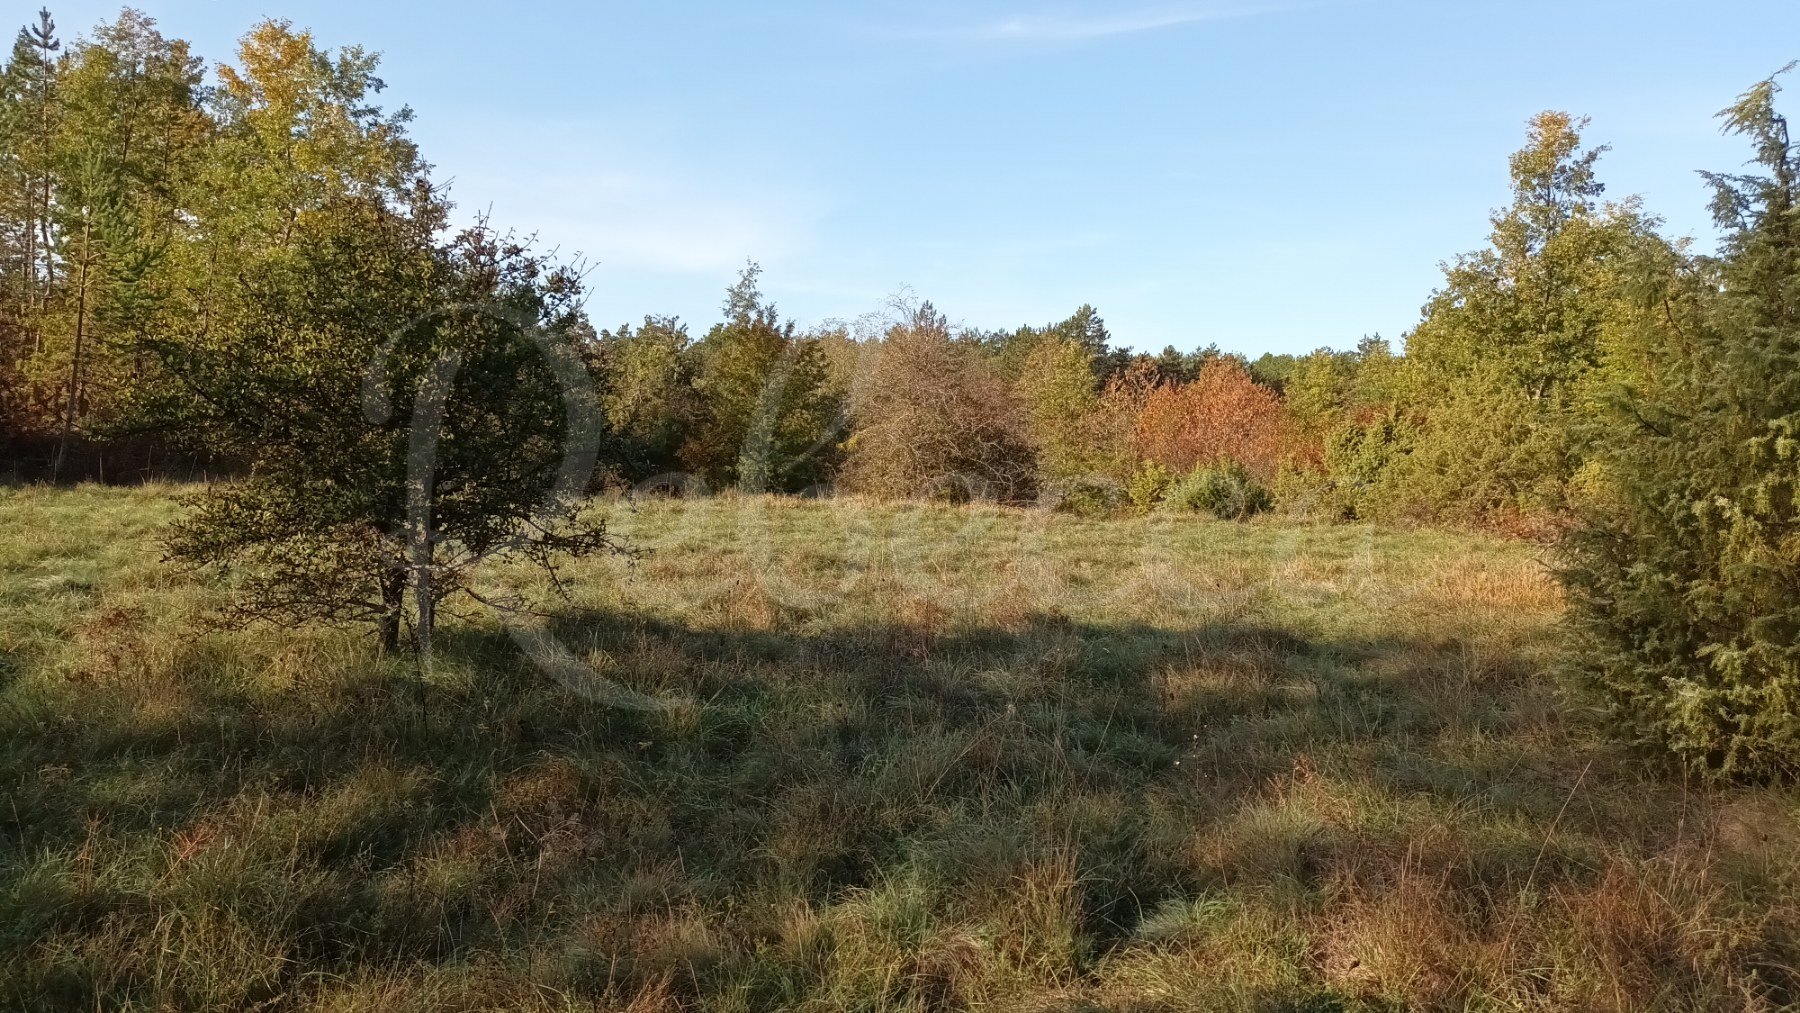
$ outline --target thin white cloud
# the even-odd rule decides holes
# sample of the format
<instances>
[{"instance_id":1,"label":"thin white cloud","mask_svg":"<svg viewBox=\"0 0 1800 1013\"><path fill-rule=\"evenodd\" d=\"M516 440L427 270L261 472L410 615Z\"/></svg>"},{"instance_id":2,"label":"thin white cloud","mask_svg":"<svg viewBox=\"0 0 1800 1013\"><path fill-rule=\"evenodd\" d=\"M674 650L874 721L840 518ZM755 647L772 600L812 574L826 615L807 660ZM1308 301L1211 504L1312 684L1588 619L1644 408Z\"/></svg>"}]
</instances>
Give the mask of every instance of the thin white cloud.
<instances>
[{"instance_id":1,"label":"thin white cloud","mask_svg":"<svg viewBox=\"0 0 1800 1013\"><path fill-rule=\"evenodd\" d=\"M1019 14L996 20L908 33L922 37L970 41L1071 43L1175 28L1199 23L1245 18L1291 10L1310 4L1273 0L1269 2L1191 3L1141 8L1123 11L1087 12L1064 10Z\"/></svg>"}]
</instances>

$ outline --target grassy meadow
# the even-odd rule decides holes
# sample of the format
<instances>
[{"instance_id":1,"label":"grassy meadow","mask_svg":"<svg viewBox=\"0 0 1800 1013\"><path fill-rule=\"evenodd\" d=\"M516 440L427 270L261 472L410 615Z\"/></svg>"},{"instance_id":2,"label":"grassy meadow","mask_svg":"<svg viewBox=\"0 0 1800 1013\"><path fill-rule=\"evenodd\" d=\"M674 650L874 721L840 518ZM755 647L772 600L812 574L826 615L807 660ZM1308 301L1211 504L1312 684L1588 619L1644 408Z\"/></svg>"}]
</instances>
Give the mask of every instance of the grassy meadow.
<instances>
[{"instance_id":1,"label":"grassy meadow","mask_svg":"<svg viewBox=\"0 0 1800 1013\"><path fill-rule=\"evenodd\" d=\"M1610 746L1555 684L1559 597L1537 546L1470 535L1182 519L1092 520L1015 510L752 498L597 504L641 555L577 562L547 632L599 675L664 704L617 708L528 657L492 611L444 623L430 670L376 654L366 632L305 629L210 630L203 619L221 591L163 567L157 540L180 489L0 489L0 1008L44 1010L881 1010L1773 1010L1800 1004L1800 795L1780 788L1701 789ZM489 575L496 588L533 579L523 570Z\"/></svg>"}]
</instances>

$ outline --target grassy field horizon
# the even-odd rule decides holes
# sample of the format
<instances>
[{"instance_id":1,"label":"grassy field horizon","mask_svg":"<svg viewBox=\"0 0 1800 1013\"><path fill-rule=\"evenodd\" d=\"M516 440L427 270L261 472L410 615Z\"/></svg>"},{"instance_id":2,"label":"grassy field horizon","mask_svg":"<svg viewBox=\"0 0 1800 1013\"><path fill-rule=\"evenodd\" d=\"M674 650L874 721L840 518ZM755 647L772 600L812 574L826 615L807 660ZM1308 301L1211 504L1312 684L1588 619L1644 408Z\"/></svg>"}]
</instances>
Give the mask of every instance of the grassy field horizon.
<instances>
[{"instance_id":1,"label":"grassy field horizon","mask_svg":"<svg viewBox=\"0 0 1800 1013\"><path fill-rule=\"evenodd\" d=\"M165 567L158 542L183 488L0 487L0 1006L52 1010L1290 1010L1776 1010L1800 1004L1800 799L1791 788L1697 786L1611 744L1558 682L1560 598L1540 546L1467 533L1166 517L1091 519L1020 509L757 497L595 502L637 556L582 559L566 570L574 593L541 624L481 609L445 621L428 673L356 630L209 627L221 589ZM558 644L582 669L657 705L619 708L528 656L514 626ZM540 576L497 566L483 586L538 595Z\"/></svg>"}]
</instances>

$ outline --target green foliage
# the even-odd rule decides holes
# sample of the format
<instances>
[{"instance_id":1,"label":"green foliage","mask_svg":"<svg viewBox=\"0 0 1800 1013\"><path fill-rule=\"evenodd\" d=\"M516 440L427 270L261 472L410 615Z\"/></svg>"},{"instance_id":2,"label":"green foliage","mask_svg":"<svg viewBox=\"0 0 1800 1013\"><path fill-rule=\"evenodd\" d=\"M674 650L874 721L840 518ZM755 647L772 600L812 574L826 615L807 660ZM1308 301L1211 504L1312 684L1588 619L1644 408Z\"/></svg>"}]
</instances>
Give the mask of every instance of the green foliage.
<instances>
[{"instance_id":1,"label":"green foliage","mask_svg":"<svg viewBox=\"0 0 1800 1013\"><path fill-rule=\"evenodd\" d=\"M1330 477L1321 465L1290 462L1282 466L1270 483L1270 492L1275 505L1286 519L1298 521L1335 521L1344 519L1344 514L1336 495L1337 491Z\"/></svg>"},{"instance_id":2,"label":"green foliage","mask_svg":"<svg viewBox=\"0 0 1800 1013\"><path fill-rule=\"evenodd\" d=\"M1271 492L1235 460L1196 468L1170 485L1163 499L1163 508L1175 512L1203 512L1221 520L1243 520L1272 509L1274 502Z\"/></svg>"},{"instance_id":3,"label":"green foliage","mask_svg":"<svg viewBox=\"0 0 1800 1013\"><path fill-rule=\"evenodd\" d=\"M5 254L9 309L24 316L37 307L56 271L49 235L57 138L61 116L57 70L62 46L49 10L43 9L36 22L20 28L0 80L0 130L9 169L0 176L7 225Z\"/></svg>"},{"instance_id":4,"label":"green foliage","mask_svg":"<svg viewBox=\"0 0 1800 1013\"><path fill-rule=\"evenodd\" d=\"M1290 354L1265 353L1247 364L1248 372L1255 381L1280 393L1285 393L1289 382L1301 360Z\"/></svg>"},{"instance_id":5,"label":"green foliage","mask_svg":"<svg viewBox=\"0 0 1800 1013\"><path fill-rule=\"evenodd\" d=\"M1566 538L1563 570L1579 652L1577 670L1628 739L1666 750L1692 771L1717 778L1800 775L1800 399L1800 157L1790 144L1787 120L1775 111L1776 81L1760 82L1723 114L1728 132L1750 139L1761 174L1713 175L1715 220L1726 235L1723 257L1673 281L1651 278L1633 327L1638 361L1614 394L1593 441L1598 468L1580 527Z\"/></svg>"},{"instance_id":6,"label":"green foliage","mask_svg":"<svg viewBox=\"0 0 1800 1013\"><path fill-rule=\"evenodd\" d=\"M1561 491L1581 464L1574 434L1591 412L1583 395L1605 357L1611 323L1622 311L1626 272L1653 250L1667 248L1634 200L1605 204L1594 167L1605 147L1583 149L1581 133L1586 121L1547 111L1532 119L1526 146L1511 157L1513 203L1492 216L1491 245L1447 265L1444 285L1427 304L1424 319L1406 341L1406 375L1397 391L1423 423L1408 469L1381 480L1389 509L1409 516L1472 523L1505 523L1521 514L1552 517L1564 511Z\"/></svg>"},{"instance_id":7,"label":"green foliage","mask_svg":"<svg viewBox=\"0 0 1800 1013\"><path fill-rule=\"evenodd\" d=\"M1107 376L1123 371L1131 360L1130 352L1112 347L1112 335L1094 306L1083 304L1067 319L1040 327L1022 326L1011 332L997 332L976 337L995 358L1002 374L1017 377L1027 369L1026 363L1042 345L1064 343L1078 347L1084 355L1096 389Z\"/></svg>"},{"instance_id":8,"label":"green foliage","mask_svg":"<svg viewBox=\"0 0 1800 1013\"><path fill-rule=\"evenodd\" d=\"M1466 376L1458 386L1435 400L1426 424L1417 429L1402 455L1387 458L1391 465L1376 476L1377 496L1388 512L1419 520L1504 526L1523 518L1551 518L1566 512L1565 491L1579 464L1567 407L1561 395L1537 400L1497 371L1483 369Z\"/></svg>"},{"instance_id":9,"label":"green foliage","mask_svg":"<svg viewBox=\"0 0 1800 1013\"><path fill-rule=\"evenodd\" d=\"M21 33L0 83L0 211L0 289L5 291L0 372L13 371L21 386L0 407L21 432L58 435L53 478L72 442L147 434L172 424L180 386L161 372L146 343L232 314L245 285L291 247L309 220L350 195L410 206L414 215L443 213L405 130L408 112L384 113L372 98L381 88L374 57L355 48L329 53L282 22L264 22L245 35L236 64L219 66L217 87L207 87L202 62L184 41L165 38L145 15L129 9L62 52L47 15Z\"/></svg>"},{"instance_id":10,"label":"green foliage","mask_svg":"<svg viewBox=\"0 0 1800 1013\"><path fill-rule=\"evenodd\" d=\"M1175 479L1174 475L1166 466L1154 461L1146 461L1141 464L1133 474L1127 486L1127 499L1138 514L1147 514L1160 505Z\"/></svg>"},{"instance_id":11,"label":"green foliage","mask_svg":"<svg viewBox=\"0 0 1800 1013\"><path fill-rule=\"evenodd\" d=\"M1284 405L1300 430L1316 439L1329 430L1351 400L1351 388L1356 374L1357 364L1354 356L1320 349L1287 365L1279 387L1283 394Z\"/></svg>"},{"instance_id":12,"label":"green foliage","mask_svg":"<svg viewBox=\"0 0 1800 1013\"><path fill-rule=\"evenodd\" d=\"M199 65L181 41L164 39L145 16L128 9L62 54L48 14L22 32L0 84L0 146L8 172L0 173L0 217L6 222L0 263L17 341L0 352L15 362L21 390L14 422L24 428L60 432L53 475L73 438L100 433L130 421L128 393L144 365L131 344L156 326L175 280L164 257L205 131Z\"/></svg>"},{"instance_id":13,"label":"green foliage","mask_svg":"<svg viewBox=\"0 0 1800 1013\"><path fill-rule=\"evenodd\" d=\"M1153 358L1147 356L1159 380L1166 383L1183 383L1192 381L1197 375L1200 365L1196 356L1183 353L1172 346L1167 346Z\"/></svg>"},{"instance_id":14,"label":"green foliage","mask_svg":"<svg viewBox=\"0 0 1800 1013\"><path fill-rule=\"evenodd\" d=\"M695 350L700 363L694 385L701 402L699 419L680 450L681 460L714 488L737 487L757 491L801 491L827 480L837 464L841 405L834 394L828 362L817 338L797 334L793 322L784 323L756 286L761 269L752 262L727 294L724 321L712 328Z\"/></svg>"},{"instance_id":15,"label":"green foliage","mask_svg":"<svg viewBox=\"0 0 1800 1013\"><path fill-rule=\"evenodd\" d=\"M212 99L220 137L210 148L200 188L215 252L227 243L254 250L287 245L306 216L346 193L404 199L422 187L426 168L405 129L413 117L409 108L387 111L373 101L385 85L376 74L380 58L355 45L328 52L316 46L310 32L296 31L288 22L272 20L257 24L240 42L236 63L221 66ZM420 203L421 212L433 207L428 200Z\"/></svg>"},{"instance_id":16,"label":"green foliage","mask_svg":"<svg viewBox=\"0 0 1800 1013\"><path fill-rule=\"evenodd\" d=\"M692 348L685 325L672 317L647 317L636 330L627 325L599 337L595 366L604 383L603 406L612 444L612 466L618 478L635 483L676 469L679 446L700 408L692 384Z\"/></svg>"},{"instance_id":17,"label":"green foliage","mask_svg":"<svg viewBox=\"0 0 1800 1013\"><path fill-rule=\"evenodd\" d=\"M1072 339L1051 337L1038 341L1020 367L1018 389L1036 454L1038 475L1044 483L1087 479L1119 470L1123 434L1107 426L1096 384L1094 355L1087 346Z\"/></svg>"},{"instance_id":18,"label":"green foliage","mask_svg":"<svg viewBox=\"0 0 1800 1013\"><path fill-rule=\"evenodd\" d=\"M1341 516L1347 519L1376 519L1384 514L1383 480L1395 471L1410 451L1416 438L1416 425L1397 407L1383 411L1372 411L1346 421L1333 429L1327 439L1324 460L1333 485L1332 495Z\"/></svg>"},{"instance_id":19,"label":"green foliage","mask_svg":"<svg viewBox=\"0 0 1800 1013\"><path fill-rule=\"evenodd\" d=\"M1550 111L1532 119L1526 146L1511 156L1513 204L1492 217L1491 245L1447 265L1445 284L1426 307L1425 319L1407 341L1408 358L1433 379L1457 378L1481 368L1497 368L1535 400L1572 381L1597 360L1599 335L1607 307L1608 266L1612 257L1645 232L1646 224L1633 203L1600 205L1601 185L1593 169L1605 146L1583 150L1581 132L1587 121Z\"/></svg>"},{"instance_id":20,"label":"green foliage","mask_svg":"<svg viewBox=\"0 0 1800 1013\"><path fill-rule=\"evenodd\" d=\"M1047 489L1053 509L1083 517L1104 517L1114 515L1127 501L1127 491L1105 476L1085 475L1063 479L1052 484Z\"/></svg>"},{"instance_id":21,"label":"green foliage","mask_svg":"<svg viewBox=\"0 0 1800 1013\"><path fill-rule=\"evenodd\" d=\"M469 593L472 571L488 557L518 556L552 569L555 557L609 548L603 525L582 517L580 497L591 469L600 416L576 346L585 333L575 278L479 228L439 245L430 226L370 200L332 204L297 227L287 256L269 261L231 311L185 333L151 343L166 370L190 395L180 430L183 439L229 454L251 466L247 479L203 491L169 538L172 558L226 578L238 590L225 617L237 621L375 623L389 649L398 647L403 623L427 651L438 605Z\"/></svg>"}]
</instances>

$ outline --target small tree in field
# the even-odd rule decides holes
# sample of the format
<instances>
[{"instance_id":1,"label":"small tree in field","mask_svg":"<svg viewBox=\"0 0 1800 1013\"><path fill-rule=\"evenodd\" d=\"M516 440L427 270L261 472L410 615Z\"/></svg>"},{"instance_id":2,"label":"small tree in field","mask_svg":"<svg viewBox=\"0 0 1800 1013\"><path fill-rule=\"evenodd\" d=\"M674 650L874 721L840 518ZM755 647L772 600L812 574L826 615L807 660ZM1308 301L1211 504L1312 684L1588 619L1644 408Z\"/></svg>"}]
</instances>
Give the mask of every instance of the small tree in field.
<instances>
[{"instance_id":1,"label":"small tree in field","mask_svg":"<svg viewBox=\"0 0 1800 1013\"><path fill-rule=\"evenodd\" d=\"M1688 278L1660 281L1641 313L1630 367L1596 445L1600 476L1585 522L1567 541L1564 571L1582 673L1631 739L1671 751L1691 769L1707 775L1760 777L1800 775L1800 156L1772 102L1778 86L1768 79L1723 114L1729 131L1752 139L1763 175L1713 175L1715 217L1726 236L1722 261L1701 264Z\"/></svg>"},{"instance_id":2,"label":"small tree in field","mask_svg":"<svg viewBox=\"0 0 1800 1013\"><path fill-rule=\"evenodd\" d=\"M856 402L843 483L855 491L886 497L990 498L1005 502L1024 502L1034 492L1029 436L1009 384L995 373L978 346L955 335L947 319L928 302L906 310L905 318L889 328L875 350L865 390Z\"/></svg>"},{"instance_id":3,"label":"small tree in field","mask_svg":"<svg viewBox=\"0 0 1800 1013\"><path fill-rule=\"evenodd\" d=\"M603 525L580 517L580 495L592 470L600 420L577 346L586 333L576 279L479 227L443 244L436 239L437 208L403 214L377 200L343 197L299 219L290 248L269 256L205 329L153 345L166 367L191 393L179 430L209 450L247 463L248 478L203 493L169 538L171 557L223 575L236 593L227 615L236 620L374 622L386 649L398 648L406 626L425 652L440 603L468 594L471 567L490 556L514 555L541 564L555 579L557 557L612 548Z\"/></svg>"}]
</instances>

